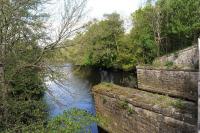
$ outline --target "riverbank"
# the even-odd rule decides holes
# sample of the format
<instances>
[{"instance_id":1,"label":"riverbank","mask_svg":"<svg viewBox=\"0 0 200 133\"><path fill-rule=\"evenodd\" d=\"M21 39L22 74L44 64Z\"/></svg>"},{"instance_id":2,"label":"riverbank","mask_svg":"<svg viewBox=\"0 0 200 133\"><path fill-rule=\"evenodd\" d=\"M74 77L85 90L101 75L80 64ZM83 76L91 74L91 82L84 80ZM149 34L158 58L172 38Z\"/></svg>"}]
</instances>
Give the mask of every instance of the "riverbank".
<instances>
[{"instance_id":1,"label":"riverbank","mask_svg":"<svg viewBox=\"0 0 200 133\"><path fill-rule=\"evenodd\" d=\"M56 65L55 66L64 76L65 74L65 78L60 84L59 82L47 81L46 84L48 88L48 89L45 94L44 98L49 107L50 118L51 117L55 117L62 113L66 110L68 110L75 107L76 108L86 110L86 111L95 115L96 113L94 101L91 90L93 86L102 82L114 83L117 84L124 86L130 86L134 87L136 83L135 84L136 79L135 75L132 73L121 71L100 69L87 67L80 67L72 65L67 63L68 64ZM97 133L97 126L93 124L92 129L92 133Z\"/></svg>"}]
</instances>

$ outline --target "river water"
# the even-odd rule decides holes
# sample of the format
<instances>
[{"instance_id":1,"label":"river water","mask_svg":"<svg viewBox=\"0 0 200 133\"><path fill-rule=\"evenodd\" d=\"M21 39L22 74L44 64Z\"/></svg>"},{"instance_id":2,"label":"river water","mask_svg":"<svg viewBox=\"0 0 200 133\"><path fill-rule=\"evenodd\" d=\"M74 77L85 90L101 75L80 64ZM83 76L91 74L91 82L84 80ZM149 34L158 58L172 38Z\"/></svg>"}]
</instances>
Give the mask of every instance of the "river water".
<instances>
[{"instance_id":1,"label":"river water","mask_svg":"<svg viewBox=\"0 0 200 133\"><path fill-rule=\"evenodd\" d=\"M48 89L45 94L45 100L47 103L49 107L49 112L51 117L54 117L58 115L63 113L64 111L72 108L76 108L83 109L89 112L90 113L95 115L95 111L94 102L91 92L91 89L93 85L103 82L107 82L130 87L135 87L136 83L136 79L135 78L134 73L119 71L115 71L90 68L82 68L74 67L74 66L70 64L66 64L66 65L58 67L54 67L58 70L63 74L65 78L59 81L54 81L48 80L46 83ZM92 124L90 128L92 132L93 133L98 133L98 129L96 124Z\"/></svg>"}]
</instances>

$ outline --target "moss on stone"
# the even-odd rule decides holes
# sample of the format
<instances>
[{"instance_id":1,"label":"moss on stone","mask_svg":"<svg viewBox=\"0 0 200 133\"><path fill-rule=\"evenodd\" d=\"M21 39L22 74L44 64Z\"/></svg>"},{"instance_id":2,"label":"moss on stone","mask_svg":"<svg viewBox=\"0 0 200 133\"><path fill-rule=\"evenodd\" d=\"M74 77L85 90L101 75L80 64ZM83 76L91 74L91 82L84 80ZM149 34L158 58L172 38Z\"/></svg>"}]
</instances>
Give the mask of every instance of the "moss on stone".
<instances>
[{"instance_id":1,"label":"moss on stone","mask_svg":"<svg viewBox=\"0 0 200 133\"><path fill-rule=\"evenodd\" d=\"M157 105L158 105L163 108L173 107L179 109L184 109L185 105L186 106L183 100L169 97L169 96L162 95L150 93L148 94L151 98L146 101L152 104Z\"/></svg>"},{"instance_id":2,"label":"moss on stone","mask_svg":"<svg viewBox=\"0 0 200 133\"><path fill-rule=\"evenodd\" d=\"M119 104L122 108L127 109L128 107L128 103L135 102L141 103L142 104L146 104L150 106L158 105L160 108L167 108L172 107L178 109L184 109L186 106L184 101L179 99L168 97L170 96L161 95L147 92L131 88L123 87L119 86L109 83L101 83L101 84L94 86L93 92L100 93L104 95L113 95L113 97L118 97L119 101L120 99L121 101ZM105 103L105 100L102 101Z\"/></svg>"},{"instance_id":3,"label":"moss on stone","mask_svg":"<svg viewBox=\"0 0 200 133\"><path fill-rule=\"evenodd\" d=\"M108 116L104 116L101 114L97 112L96 116L98 119L99 123L98 123L100 127L107 127L109 124L110 122L111 124L112 118Z\"/></svg>"},{"instance_id":4,"label":"moss on stone","mask_svg":"<svg viewBox=\"0 0 200 133\"><path fill-rule=\"evenodd\" d=\"M129 105L128 107L128 101L124 100L123 101L119 101L118 104L120 108L124 109L128 109Z\"/></svg>"},{"instance_id":5,"label":"moss on stone","mask_svg":"<svg viewBox=\"0 0 200 133\"><path fill-rule=\"evenodd\" d=\"M130 106L128 101L126 100L122 100L124 101L118 101L118 103L117 103L120 108L125 110L129 113L127 114L130 115L134 113L136 113L133 107Z\"/></svg>"},{"instance_id":6,"label":"moss on stone","mask_svg":"<svg viewBox=\"0 0 200 133\"><path fill-rule=\"evenodd\" d=\"M137 112L133 109L135 108L128 107L128 111L127 109L129 115L136 113Z\"/></svg>"},{"instance_id":7,"label":"moss on stone","mask_svg":"<svg viewBox=\"0 0 200 133\"><path fill-rule=\"evenodd\" d=\"M104 96L103 98L102 96L103 104L106 104L107 100Z\"/></svg>"},{"instance_id":8,"label":"moss on stone","mask_svg":"<svg viewBox=\"0 0 200 133\"><path fill-rule=\"evenodd\" d=\"M180 100L176 100L170 104L172 105L172 106L176 108L183 109L187 106L186 105L183 101L179 99Z\"/></svg>"},{"instance_id":9,"label":"moss on stone","mask_svg":"<svg viewBox=\"0 0 200 133\"><path fill-rule=\"evenodd\" d=\"M97 85L93 87L93 90L96 91L109 91L113 89L113 84L104 82L102 83Z\"/></svg>"}]
</instances>

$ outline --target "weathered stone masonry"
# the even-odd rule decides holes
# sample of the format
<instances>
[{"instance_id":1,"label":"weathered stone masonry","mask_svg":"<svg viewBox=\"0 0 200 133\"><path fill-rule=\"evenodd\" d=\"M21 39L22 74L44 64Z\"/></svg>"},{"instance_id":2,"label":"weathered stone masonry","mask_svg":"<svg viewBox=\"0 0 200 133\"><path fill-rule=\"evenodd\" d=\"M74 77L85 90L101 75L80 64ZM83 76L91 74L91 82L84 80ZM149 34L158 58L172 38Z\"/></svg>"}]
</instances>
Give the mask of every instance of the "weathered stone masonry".
<instances>
[{"instance_id":1,"label":"weathered stone masonry","mask_svg":"<svg viewBox=\"0 0 200 133\"><path fill-rule=\"evenodd\" d=\"M173 53L168 55L163 56L156 59L155 58L154 64L164 65L167 62L173 62L175 66L176 65L183 68L184 69L190 68L194 68L198 67L199 54L198 49L198 45L194 45L192 46L187 48Z\"/></svg>"},{"instance_id":2,"label":"weathered stone masonry","mask_svg":"<svg viewBox=\"0 0 200 133\"><path fill-rule=\"evenodd\" d=\"M135 89L120 87L115 85L107 84L100 84L102 85L94 86L93 90L95 101L97 114L101 116L107 120L107 124L103 128L112 133L194 133L196 130L196 121L197 115L196 104L192 102L184 101L169 97L151 93Z\"/></svg>"},{"instance_id":3,"label":"weathered stone masonry","mask_svg":"<svg viewBox=\"0 0 200 133\"><path fill-rule=\"evenodd\" d=\"M198 114L197 110L198 92L198 75L199 75L196 65L199 59L198 54L198 49L196 45L177 52L170 55L164 56L159 58L154 61L154 66L157 62L161 66L165 66L165 62L172 62L176 69L163 69L166 67L161 67L162 69L152 67L147 67L137 66L137 72L138 88L127 88L105 83L100 85L94 86L93 91L95 101L95 105L96 109L98 115L102 116L108 123L102 126L106 130L111 133L193 133L197 132L197 120Z\"/></svg>"},{"instance_id":4,"label":"weathered stone masonry","mask_svg":"<svg viewBox=\"0 0 200 133\"><path fill-rule=\"evenodd\" d=\"M197 101L198 91L197 92L198 84L198 70L177 70L161 69L157 69L149 67L137 67L138 89L139 88L148 91L159 93L167 95L181 98L190 100Z\"/></svg>"}]
</instances>

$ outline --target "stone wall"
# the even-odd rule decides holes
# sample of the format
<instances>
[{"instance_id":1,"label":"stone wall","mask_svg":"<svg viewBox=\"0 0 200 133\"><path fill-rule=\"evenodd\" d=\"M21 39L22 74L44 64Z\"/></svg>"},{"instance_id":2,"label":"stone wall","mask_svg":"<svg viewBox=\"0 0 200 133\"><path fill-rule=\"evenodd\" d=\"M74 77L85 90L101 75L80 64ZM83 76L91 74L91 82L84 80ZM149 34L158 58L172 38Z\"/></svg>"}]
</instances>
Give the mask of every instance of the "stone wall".
<instances>
[{"instance_id":1,"label":"stone wall","mask_svg":"<svg viewBox=\"0 0 200 133\"><path fill-rule=\"evenodd\" d=\"M176 65L180 67L183 67L183 69L192 68L194 69L198 67L198 59L199 61L198 52L198 47L197 45L193 45L193 46L187 48L173 53L168 55L163 56L159 58L155 59L154 64L164 65L167 62L173 62L175 66Z\"/></svg>"},{"instance_id":2,"label":"stone wall","mask_svg":"<svg viewBox=\"0 0 200 133\"><path fill-rule=\"evenodd\" d=\"M93 89L93 92L95 101L95 105L97 114L104 118L106 122L102 127L111 133L195 133L196 131L197 111L197 107L195 103L186 101L180 100L166 96L151 93L135 89L120 87L115 85L109 84L105 84L96 85Z\"/></svg>"},{"instance_id":3,"label":"stone wall","mask_svg":"<svg viewBox=\"0 0 200 133\"><path fill-rule=\"evenodd\" d=\"M198 50L197 46L193 46L186 49L180 51L176 53L158 58L154 61L154 66L149 67L145 66L137 66L137 78L138 88L129 88L121 87L116 85L103 83L99 85L93 87L93 92L95 101L96 113L106 120L106 124L102 125L102 128L106 130L110 133L193 133L197 132L197 119L198 115L197 111L198 85L198 76L199 74L196 66L198 65ZM164 64L168 61L168 65ZM155 69L155 65L159 65L156 67Z\"/></svg>"},{"instance_id":4,"label":"stone wall","mask_svg":"<svg viewBox=\"0 0 200 133\"><path fill-rule=\"evenodd\" d=\"M198 91L198 73L197 71L183 70L174 70L162 69L158 69L147 67L137 67L137 68L138 88L144 90L148 91L153 92L164 94L166 95L178 97L190 100L197 101Z\"/></svg>"}]
</instances>

